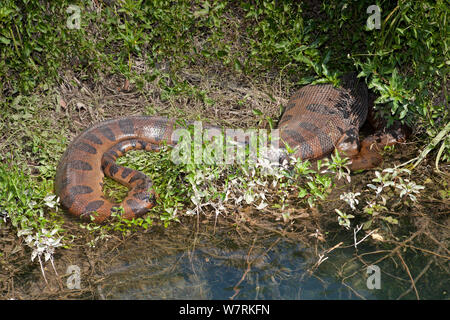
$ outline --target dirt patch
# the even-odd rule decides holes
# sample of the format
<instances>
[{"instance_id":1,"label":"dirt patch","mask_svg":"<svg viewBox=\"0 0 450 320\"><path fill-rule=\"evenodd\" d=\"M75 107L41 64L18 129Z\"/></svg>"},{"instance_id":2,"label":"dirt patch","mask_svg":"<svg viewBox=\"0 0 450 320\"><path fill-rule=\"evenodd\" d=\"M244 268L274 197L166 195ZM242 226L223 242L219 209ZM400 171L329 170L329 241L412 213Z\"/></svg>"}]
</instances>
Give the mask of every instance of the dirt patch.
<instances>
[{"instance_id":1,"label":"dirt patch","mask_svg":"<svg viewBox=\"0 0 450 320\"><path fill-rule=\"evenodd\" d=\"M239 128L264 127L264 123L253 114L252 109L260 110L264 115L277 120L280 114L280 107L286 103L293 88L276 78L262 78L258 81L243 76L239 78L228 78L212 70L202 70L208 74L200 74L195 70L183 70L180 75L183 83L194 85L198 89L186 95L167 95L158 83L163 80L167 86L177 86L163 77L155 79L153 83L148 83L140 90L136 90L136 85L119 76L112 76L108 78L100 85L79 81L74 76L72 81L64 81L59 90L60 102L62 106L60 116L71 119L71 130L78 132L83 128L103 119L137 114L162 115L177 119L202 120L210 123Z\"/></svg>"}]
</instances>

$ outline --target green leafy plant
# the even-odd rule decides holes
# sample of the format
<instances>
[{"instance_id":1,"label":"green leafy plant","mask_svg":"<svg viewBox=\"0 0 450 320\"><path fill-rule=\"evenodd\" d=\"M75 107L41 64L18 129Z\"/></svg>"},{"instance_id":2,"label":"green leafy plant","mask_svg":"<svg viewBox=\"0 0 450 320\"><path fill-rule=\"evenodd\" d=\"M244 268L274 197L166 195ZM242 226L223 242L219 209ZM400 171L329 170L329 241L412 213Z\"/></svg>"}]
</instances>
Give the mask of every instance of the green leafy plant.
<instances>
[{"instance_id":1,"label":"green leafy plant","mask_svg":"<svg viewBox=\"0 0 450 320\"><path fill-rule=\"evenodd\" d=\"M347 229L351 228L350 227L350 219L354 218L354 216L350 214L345 213L338 209L335 209L335 210L338 215L338 221L339 225L343 226Z\"/></svg>"},{"instance_id":2,"label":"green leafy plant","mask_svg":"<svg viewBox=\"0 0 450 320\"><path fill-rule=\"evenodd\" d=\"M374 3L370 1L330 1L324 4L325 11L332 21L331 25L323 26L318 22L320 28L335 33L334 39L348 45L352 41L352 50L348 55L352 63L360 69L359 75L367 79L369 87L375 91L379 97L375 102L379 115L388 120L389 125L395 120L410 124L415 123L416 129L419 122L430 140L437 136L447 124L449 119L447 90L448 66L448 4L441 0L437 1L379 1L377 4L381 11L381 29L364 30L368 16L364 13L368 7ZM439 151L439 158L443 161L450 159L450 150L444 146ZM344 61L343 51L335 50L335 54L339 56L338 61ZM436 101L436 95L441 95L443 102ZM340 46L338 42L334 47Z\"/></svg>"}]
</instances>

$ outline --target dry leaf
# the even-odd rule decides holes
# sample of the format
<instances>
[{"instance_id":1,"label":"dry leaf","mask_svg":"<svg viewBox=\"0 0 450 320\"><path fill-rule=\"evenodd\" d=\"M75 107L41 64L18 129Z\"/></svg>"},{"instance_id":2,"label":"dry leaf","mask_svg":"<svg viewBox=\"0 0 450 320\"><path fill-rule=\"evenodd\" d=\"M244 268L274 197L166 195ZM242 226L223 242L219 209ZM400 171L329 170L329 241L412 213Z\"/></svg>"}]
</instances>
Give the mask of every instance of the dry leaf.
<instances>
[{"instance_id":1,"label":"dry leaf","mask_svg":"<svg viewBox=\"0 0 450 320\"><path fill-rule=\"evenodd\" d=\"M379 241L384 241L384 239L380 234L376 233L372 233L371 235L372 239Z\"/></svg>"},{"instance_id":2,"label":"dry leaf","mask_svg":"<svg viewBox=\"0 0 450 320\"><path fill-rule=\"evenodd\" d=\"M301 214L297 217L302 218L308 218L309 217L309 213L305 212Z\"/></svg>"},{"instance_id":3,"label":"dry leaf","mask_svg":"<svg viewBox=\"0 0 450 320\"><path fill-rule=\"evenodd\" d=\"M63 108L61 109L66 110L67 106L67 103L61 98L59 98L59 105Z\"/></svg>"},{"instance_id":4,"label":"dry leaf","mask_svg":"<svg viewBox=\"0 0 450 320\"><path fill-rule=\"evenodd\" d=\"M129 89L129 81L130 80L126 79L124 84L123 87L123 91L128 91Z\"/></svg>"}]
</instances>

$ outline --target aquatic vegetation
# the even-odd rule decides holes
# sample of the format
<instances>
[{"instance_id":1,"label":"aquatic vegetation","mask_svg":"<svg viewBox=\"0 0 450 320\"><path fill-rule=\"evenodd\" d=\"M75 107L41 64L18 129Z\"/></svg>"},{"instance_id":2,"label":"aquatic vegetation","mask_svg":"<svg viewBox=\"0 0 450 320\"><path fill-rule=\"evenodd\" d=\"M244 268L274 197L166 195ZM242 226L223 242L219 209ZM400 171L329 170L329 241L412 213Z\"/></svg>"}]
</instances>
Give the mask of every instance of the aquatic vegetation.
<instances>
[{"instance_id":1,"label":"aquatic vegetation","mask_svg":"<svg viewBox=\"0 0 450 320\"><path fill-rule=\"evenodd\" d=\"M398 200L402 201L405 205L409 205L410 200L412 203L417 202L417 196L425 187L417 184L410 179L411 172L409 169L398 167L388 168L374 172L375 177L372 179L372 183L367 184L365 189L360 192L345 192L340 195L340 200L345 201L354 212L359 202L358 197L364 197L366 205L362 209L363 212L369 215L369 219L363 224L365 229L371 227L375 217L392 224L397 224L399 221L391 216L386 216L381 213L384 211L389 211L388 207L398 204ZM335 209L338 214L338 223L348 229L350 225L349 215L338 209Z\"/></svg>"}]
</instances>

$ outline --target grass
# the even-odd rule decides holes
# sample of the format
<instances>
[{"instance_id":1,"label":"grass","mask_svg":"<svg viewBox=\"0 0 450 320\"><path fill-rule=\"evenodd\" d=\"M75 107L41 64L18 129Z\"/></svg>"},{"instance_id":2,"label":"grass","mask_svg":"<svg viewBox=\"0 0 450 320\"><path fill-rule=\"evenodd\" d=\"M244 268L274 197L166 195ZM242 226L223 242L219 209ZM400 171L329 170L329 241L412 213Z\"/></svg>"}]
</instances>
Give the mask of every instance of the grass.
<instances>
[{"instance_id":1,"label":"grass","mask_svg":"<svg viewBox=\"0 0 450 320\"><path fill-rule=\"evenodd\" d=\"M0 7L0 150L1 213L4 218L20 235L48 235L56 238L64 234L61 213L50 198L56 165L69 141L85 127L104 118L133 113L162 114L179 118L206 119L237 127L271 125L293 90L306 83L337 82L339 74L357 69L377 96L376 107L389 122L396 120L415 125L417 138L424 143L436 142L428 150L430 156L444 162L450 159L449 139L438 139L448 124L447 70L449 65L447 9L444 1L378 1L381 11L381 30L369 30L365 27L367 18L366 9L373 1L328 1L318 7L315 1L208 1L100 1L96 8L93 1L22 1L4 0ZM341 158L335 158L324 167L333 172L312 169L308 162L296 164L294 172L284 172L276 183L282 185L281 191L265 195L261 185L249 185L253 178L244 168L175 167L164 154L147 155L132 153L121 161L152 176L161 198L152 218L126 222L118 219L112 228L124 232L134 226L149 227L155 217L166 225L177 218L181 211L198 212L207 208L198 206L207 203L211 212L221 211L228 191L228 199L264 209L264 203L282 211L288 205L308 208L324 200L334 185L331 175L337 172L346 177ZM67 23L73 14L66 11L70 4L78 6L80 14L80 29L69 28ZM350 215L340 210L337 219L348 227ZM123 195L114 191L113 182L107 182L106 191L119 198ZM243 189L231 189L234 179L238 179ZM378 203L367 214L374 216L382 204ZM215 179L206 179L205 172L215 172ZM274 182L261 180L262 185ZM228 170L239 172L233 176ZM266 202L261 194L272 201Z\"/></svg>"}]
</instances>

